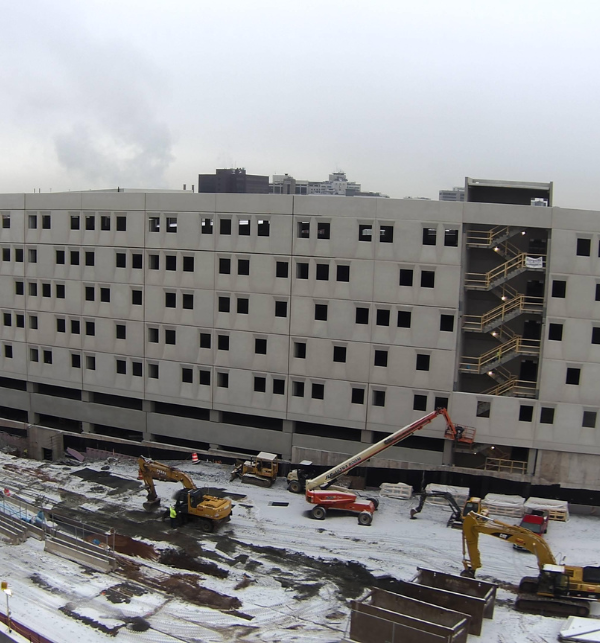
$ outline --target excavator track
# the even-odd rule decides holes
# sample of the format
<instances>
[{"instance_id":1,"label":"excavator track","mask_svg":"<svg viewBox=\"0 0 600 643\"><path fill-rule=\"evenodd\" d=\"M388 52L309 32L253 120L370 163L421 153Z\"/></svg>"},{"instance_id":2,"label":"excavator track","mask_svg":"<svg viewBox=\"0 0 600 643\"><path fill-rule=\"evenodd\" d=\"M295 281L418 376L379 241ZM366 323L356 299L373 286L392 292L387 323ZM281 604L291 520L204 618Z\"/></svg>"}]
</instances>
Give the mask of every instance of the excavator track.
<instances>
[{"instance_id":1,"label":"excavator track","mask_svg":"<svg viewBox=\"0 0 600 643\"><path fill-rule=\"evenodd\" d=\"M519 594L515 602L515 607L518 611L533 614L548 616L564 617L569 616L588 617L590 612L590 606L588 602L584 600L573 600L564 598L557 598L543 597L531 594Z\"/></svg>"},{"instance_id":2,"label":"excavator track","mask_svg":"<svg viewBox=\"0 0 600 643\"><path fill-rule=\"evenodd\" d=\"M261 487L265 488L269 488L272 486L273 480L265 478L261 478L256 476L246 474L241 477L242 483Z\"/></svg>"}]
</instances>

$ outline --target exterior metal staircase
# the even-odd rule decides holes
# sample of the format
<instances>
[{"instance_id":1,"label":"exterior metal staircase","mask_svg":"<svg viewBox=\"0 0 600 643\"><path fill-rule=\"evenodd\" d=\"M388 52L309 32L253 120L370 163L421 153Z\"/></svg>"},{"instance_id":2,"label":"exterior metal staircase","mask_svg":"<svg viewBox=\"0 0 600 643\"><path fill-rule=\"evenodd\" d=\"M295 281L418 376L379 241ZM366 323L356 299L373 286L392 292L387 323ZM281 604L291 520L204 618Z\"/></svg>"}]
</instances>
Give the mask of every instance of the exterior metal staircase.
<instances>
[{"instance_id":1,"label":"exterior metal staircase","mask_svg":"<svg viewBox=\"0 0 600 643\"><path fill-rule=\"evenodd\" d=\"M524 228L512 226L497 226L492 228L481 229L473 228L468 232L466 242L468 247L477 248L491 248L524 231Z\"/></svg>"},{"instance_id":2,"label":"exterior metal staircase","mask_svg":"<svg viewBox=\"0 0 600 643\"><path fill-rule=\"evenodd\" d=\"M516 375L511 377L511 378L484 391L480 394L487 395L508 396L530 398L535 398L537 394L536 383L531 381L519 380Z\"/></svg>"},{"instance_id":3,"label":"exterior metal staircase","mask_svg":"<svg viewBox=\"0 0 600 643\"><path fill-rule=\"evenodd\" d=\"M466 273L465 278L465 288L471 290L489 291L494 289L521 273L528 271L545 272L545 255L538 255L534 257L526 253L519 253L497 267L486 273Z\"/></svg>"},{"instance_id":4,"label":"exterior metal staircase","mask_svg":"<svg viewBox=\"0 0 600 643\"><path fill-rule=\"evenodd\" d=\"M469 332L488 333L501 326L512 319L524 313L542 313L544 304L543 298L519 294L505 301L501 304L482 315L467 315L463 316L463 329Z\"/></svg>"},{"instance_id":5,"label":"exterior metal staircase","mask_svg":"<svg viewBox=\"0 0 600 643\"><path fill-rule=\"evenodd\" d=\"M486 352L476 357L463 356L459 368L460 372L466 373L481 374L486 373L511 360L518 356L538 356L540 352L540 340L525 339L521 336L515 335L513 338Z\"/></svg>"}]
</instances>

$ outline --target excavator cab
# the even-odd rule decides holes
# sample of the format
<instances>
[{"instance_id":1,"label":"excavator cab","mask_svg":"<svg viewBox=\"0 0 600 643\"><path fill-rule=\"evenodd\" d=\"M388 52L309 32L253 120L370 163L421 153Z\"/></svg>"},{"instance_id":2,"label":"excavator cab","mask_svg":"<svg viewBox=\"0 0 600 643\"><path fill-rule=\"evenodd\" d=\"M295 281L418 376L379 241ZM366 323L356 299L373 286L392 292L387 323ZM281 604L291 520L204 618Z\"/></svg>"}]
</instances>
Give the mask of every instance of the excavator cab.
<instances>
[{"instance_id":1,"label":"excavator cab","mask_svg":"<svg viewBox=\"0 0 600 643\"><path fill-rule=\"evenodd\" d=\"M477 497L470 497L465 504L461 514L463 519L471 512L482 515L487 515L487 510L482 510L481 503L481 499Z\"/></svg>"}]
</instances>

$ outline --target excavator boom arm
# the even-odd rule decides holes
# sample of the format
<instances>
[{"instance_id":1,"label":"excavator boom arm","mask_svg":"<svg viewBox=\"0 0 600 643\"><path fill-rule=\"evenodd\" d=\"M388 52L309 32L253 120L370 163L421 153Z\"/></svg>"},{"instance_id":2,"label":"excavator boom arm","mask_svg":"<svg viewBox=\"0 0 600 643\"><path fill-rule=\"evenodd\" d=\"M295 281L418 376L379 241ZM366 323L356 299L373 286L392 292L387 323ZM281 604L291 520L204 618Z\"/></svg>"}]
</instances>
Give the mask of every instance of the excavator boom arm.
<instances>
[{"instance_id":1,"label":"excavator boom arm","mask_svg":"<svg viewBox=\"0 0 600 643\"><path fill-rule=\"evenodd\" d=\"M191 478L185 473L173 467L145 458L142 455L138 460L140 478L143 480L147 490L149 500L157 499L154 480L174 482L181 482L186 489L195 489L196 487Z\"/></svg>"},{"instance_id":2,"label":"excavator boom arm","mask_svg":"<svg viewBox=\"0 0 600 643\"><path fill-rule=\"evenodd\" d=\"M351 470L360 465L379 453L395 445L421 429L435 419L440 414L445 417L447 424L447 432L453 435L456 431L448 415L446 409L439 408L414 422L406 426L373 445L369 445L366 449L351 457L345 461L322 474L306 482L306 490L310 491L320 488L324 489L331 485L334 481Z\"/></svg>"},{"instance_id":3,"label":"excavator boom arm","mask_svg":"<svg viewBox=\"0 0 600 643\"><path fill-rule=\"evenodd\" d=\"M547 564L556 565L555 557L543 537L519 526L512 525L472 512L463 519L463 564L466 570L474 573L482 565L478 545L479 533L487 534L525 548L536 556L540 570Z\"/></svg>"}]
</instances>

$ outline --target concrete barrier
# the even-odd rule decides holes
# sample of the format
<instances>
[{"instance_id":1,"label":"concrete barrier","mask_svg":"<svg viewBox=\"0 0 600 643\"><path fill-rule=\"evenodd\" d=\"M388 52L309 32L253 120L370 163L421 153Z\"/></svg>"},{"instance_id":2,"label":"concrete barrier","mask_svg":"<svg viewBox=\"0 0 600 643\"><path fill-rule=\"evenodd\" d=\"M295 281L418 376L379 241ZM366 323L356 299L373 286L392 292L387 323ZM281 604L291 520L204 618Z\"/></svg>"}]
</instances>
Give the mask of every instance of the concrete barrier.
<instances>
[{"instance_id":1,"label":"concrete barrier","mask_svg":"<svg viewBox=\"0 0 600 643\"><path fill-rule=\"evenodd\" d=\"M23 521L0 512L0 535L7 539L10 543L15 545L23 543L28 538L27 523Z\"/></svg>"},{"instance_id":2,"label":"concrete barrier","mask_svg":"<svg viewBox=\"0 0 600 643\"><path fill-rule=\"evenodd\" d=\"M83 541L72 538L63 534L51 536L47 535L45 542L44 551L46 551L81 564L85 566L101 572L110 572L117 568L116 561L114 557L101 548Z\"/></svg>"}]
</instances>

